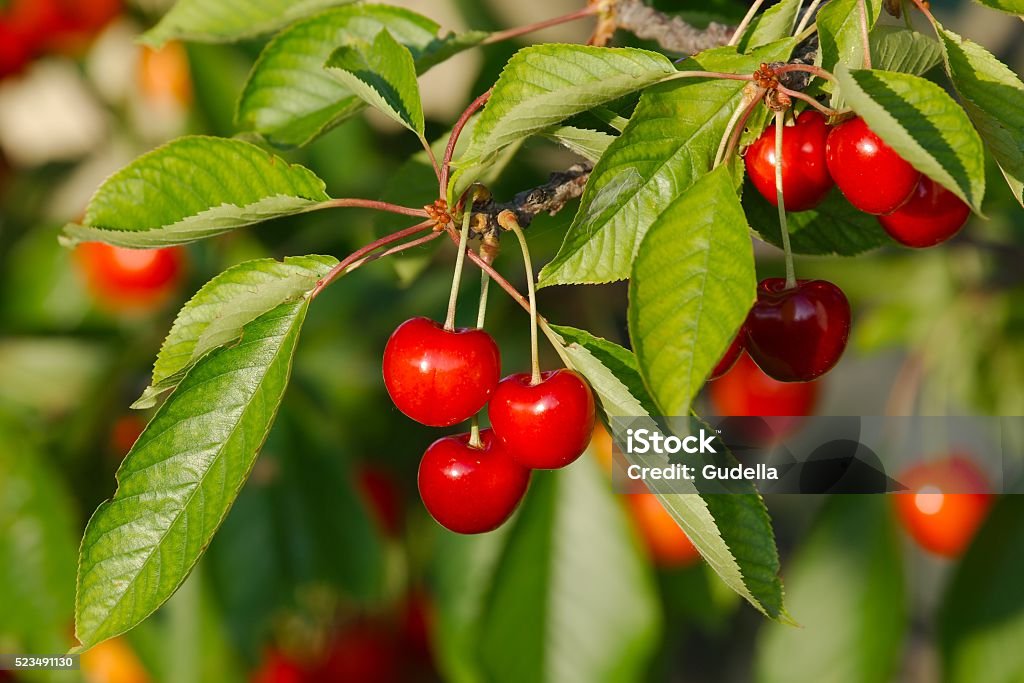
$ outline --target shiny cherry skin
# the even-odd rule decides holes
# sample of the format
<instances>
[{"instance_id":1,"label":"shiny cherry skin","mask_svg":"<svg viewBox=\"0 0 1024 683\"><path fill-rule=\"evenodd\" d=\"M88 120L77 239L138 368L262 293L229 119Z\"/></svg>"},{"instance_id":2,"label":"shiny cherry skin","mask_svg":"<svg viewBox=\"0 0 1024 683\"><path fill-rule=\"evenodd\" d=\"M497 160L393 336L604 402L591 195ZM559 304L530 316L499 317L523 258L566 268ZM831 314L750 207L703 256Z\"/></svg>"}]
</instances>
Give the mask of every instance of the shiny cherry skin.
<instances>
[{"instance_id":1,"label":"shiny cherry skin","mask_svg":"<svg viewBox=\"0 0 1024 683\"><path fill-rule=\"evenodd\" d=\"M808 382L828 372L838 361L846 347L850 330L851 312L847 298L837 286L824 280L798 280L795 288L787 289L783 278L768 278L758 284L757 299L749 314L745 324L747 335L745 344L747 351L760 368L774 379L785 382Z\"/></svg>"},{"instance_id":2,"label":"shiny cherry skin","mask_svg":"<svg viewBox=\"0 0 1024 683\"><path fill-rule=\"evenodd\" d=\"M282 652L272 648L265 655L262 664L251 676L252 683L306 683L309 675L305 667Z\"/></svg>"},{"instance_id":3,"label":"shiny cherry skin","mask_svg":"<svg viewBox=\"0 0 1024 683\"><path fill-rule=\"evenodd\" d=\"M911 197L904 205L890 214L877 217L878 221L890 236L902 245L914 248L930 247L948 240L958 232L966 222L970 214L970 207L953 193L926 176L922 176Z\"/></svg>"},{"instance_id":4,"label":"shiny cherry skin","mask_svg":"<svg viewBox=\"0 0 1024 683\"><path fill-rule=\"evenodd\" d=\"M902 525L920 547L939 556L954 558L961 556L973 539L977 530L983 522L993 501L988 482L983 472L968 458L962 455L955 454L940 460L921 463L912 467L900 476L898 481L910 489L895 496L896 509Z\"/></svg>"},{"instance_id":5,"label":"shiny cherry skin","mask_svg":"<svg viewBox=\"0 0 1024 683\"><path fill-rule=\"evenodd\" d=\"M657 496L647 493L636 493L625 496L629 514L646 547L651 558L656 566L666 569L673 569L691 566L700 561L700 555L686 534L661 504Z\"/></svg>"},{"instance_id":6,"label":"shiny cherry skin","mask_svg":"<svg viewBox=\"0 0 1024 683\"><path fill-rule=\"evenodd\" d=\"M451 531L464 534L476 534L494 530L506 521L519 505L528 487L531 472L511 457L490 429L480 431L481 446L477 447L470 446L470 434L463 434L444 437L434 442L426 451L420 463L418 474L419 491L425 508L437 522Z\"/></svg>"},{"instance_id":7,"label":"shiny cherry skin","mask_svg":"<svg viewBox=\"0 0 1024 683\"><path fill-rule=\"evenodd\" d=\"M795 125L784 127L782 157L782 187L786 209L793 211L803 211L813 208L823 200L834 185L826 163L826 143L829 132L824 118L819 112L808 109L798 115ZM744 157L747 173L754 186L773 206L777 206L775 167L775 125L771 124L765 131L747 150Z\"/></svg>"},{"instance_id":8,"label":"shiny cherry skin","mask_svg":"<svg viewBox=\"0 0 1024 683\"><path fill-rule=\"evenodd\" d=\"M473 416L487 403L497 386L500 376L500 353L492 337L481 329L458 328L448 331L439 323L423 317L415 317L401 324L388 340L383 356L383 376L387 391L398 409L409 417L425 425L441 427L454 425Z\"/></svg>"},{"instance_id":9,"label":"shiny cherry skin","mask_svg":"<svg viewBox=\"0 0 1024 683\"><path fill-rule=\"evenodd\" d=\"M85 276L88 288L99 303L112 308L153 308L163 303L176 287L182 278L186 263L186 253L182 247L173 247L158 249L128 249L95 242L78 245L75 255Z\"/></svg>"},{"instance_id":10,"label":"shiny cherry skin","mask_svg":"<svg viewBox=\"0 0 1024 683\"><path fill-rule=\"evenodd\" d=\"M488 412L493 432L509 454L525 467L533 469L557 469L572 463L584 452L590 441L595 421L595 405L592 392L586 381L576 372L566 369L541 373L541 382L532 385L530 372L510 375L500 382L488 406Z\"/></svg>"},{"instance_id":11,"label":"shiny cherry skin","mask_svg":"<svg viewBox=\"0 0 1024 683\"><path fill-rule=\"evenodd\" d=\"M712 371L708 379L713 380L722 376L732 368L743 352L746 332L742 326L737 335L733 340L722 357Z\"/></svg>"},{"instance_id":12,"label":"shiny cherry skin","mask_svg":"<svg viewBox=\"0 0 1024 683\"><path fill-rule=\"evenodd\" d=\"M866 213L879 215L893 212L906 202L915 190L921 174L869 129L864 120L858 117L840 124L832 129L827 139L826 154L828 171L843 194L854 207Z\"/></svg>"}]
</instances>

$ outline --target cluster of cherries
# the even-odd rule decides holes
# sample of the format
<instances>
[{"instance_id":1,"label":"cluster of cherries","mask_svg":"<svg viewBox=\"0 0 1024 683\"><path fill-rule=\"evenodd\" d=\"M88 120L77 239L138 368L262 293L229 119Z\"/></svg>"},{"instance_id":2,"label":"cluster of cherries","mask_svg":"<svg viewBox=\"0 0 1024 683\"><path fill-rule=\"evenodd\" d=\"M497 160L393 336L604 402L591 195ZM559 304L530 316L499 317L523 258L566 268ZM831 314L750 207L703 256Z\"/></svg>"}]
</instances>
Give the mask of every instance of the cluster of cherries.
<instances>
[{"instance_id":1,"label":"cluster of cherries","mask_svg":"<svg viewBox=\"0 0 1024 683\"><path fill-rule=\"evenodd\" d=\"M595 402L590 387L579 374L565 368L535 375L521 372L500 380L500 352L493 338L482 329L447 328L432 320L416 316L398 327L387 342L383 359L383 377L388 392L396 407L409 417L427 426L448 427L471 418L487 405L491 428L443 437L427 448L418 467L418 487L425 507L437 522L452 531L467 534L489 532L505 522L523 500L533 469L557 469L572 463L586 450L595 422Z\"/></svg>"},{"instance_id":2,"label":"cluster of cherries","mask_svg":"<svg viewBox=\"0 0 1024 683\"><path fill-rule=\"evenodd\" d=\"M12 0L4 4L0 2L0 78L4 78L21 72L33 59L44 54L54 52L64 53L75 52L121 12L121 0Z\"/></svg>"},{"instance_id":3,"label":"cluster of cherries","mask_svg":"<svg viewBox=\"0 0 1024 683\"><path fill-rule=\"evenodd\" d=\"M804 211L819 205L835 184L853 207L865 213L878 216L878 221L890 236L899 243L912 248L924 248L946 241L958 232L970 215L970 208L957 196L918 171L879 138L861 118L852 118L829 129L821 113L805 109L784 132L782 150L782 190L787 210ZM752 183L769 202L777 206L775 178L775 128L773 124L747 150L745 157L746 168Z\"/></svg>"}]
</instances>

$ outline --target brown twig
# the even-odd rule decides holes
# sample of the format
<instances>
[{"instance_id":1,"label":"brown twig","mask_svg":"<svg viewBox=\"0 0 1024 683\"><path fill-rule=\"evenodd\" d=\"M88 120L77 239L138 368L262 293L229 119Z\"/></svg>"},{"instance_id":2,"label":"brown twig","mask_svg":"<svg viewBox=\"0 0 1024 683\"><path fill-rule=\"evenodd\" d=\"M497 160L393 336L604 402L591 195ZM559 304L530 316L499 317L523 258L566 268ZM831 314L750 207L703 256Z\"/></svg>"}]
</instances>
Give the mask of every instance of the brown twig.
<instances>
[{"instance_id":1,"label":"brown twig","mask_svg":"<svg viewBox=\"0 0 1024 683\"><path fill-rule=\"evenodd\" d=\"M695 54L704 50L728 44L734 33L735 27L713 22L703 29L696 28L680 18L669 16L647 5L641 0L617 0L614 9L614 16L617 27L629 31L640 38L657 42L664 50L680 54Z\"/></svg>"},{"instance_id":2,"label":"brown twig","mask_svg":"<svg viewBox=\"0 0 1024 683\"><path fill-rule=\"evenodd\" d=\"M471 226L471 231L474 237L479 238L498 234L500 227L497 220L498 215L504 211L512 211L520 226L527 227L535 217L543 213L555 215L572 201L579 198L582 194L593 167L591 163L587 162L574 165L565 171L551 174L549 181L543 185L522 192L516 195L508 202L497 202L489 196L482 201L476 203L473 208L474 220Z\"/></svg>"}]
</instances>

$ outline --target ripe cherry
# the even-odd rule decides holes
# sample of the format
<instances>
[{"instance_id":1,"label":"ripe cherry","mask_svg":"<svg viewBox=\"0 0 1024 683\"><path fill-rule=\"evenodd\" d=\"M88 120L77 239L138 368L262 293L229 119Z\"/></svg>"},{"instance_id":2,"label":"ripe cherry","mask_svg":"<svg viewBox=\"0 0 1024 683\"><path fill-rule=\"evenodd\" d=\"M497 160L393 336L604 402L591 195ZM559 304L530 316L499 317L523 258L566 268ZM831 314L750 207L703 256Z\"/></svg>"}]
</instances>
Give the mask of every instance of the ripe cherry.
<instances>
[{"instance_id":1,"label":"ripe cherry","mask_svg":"<svg viewBox=\"0 0 1024 683\"><path fill-rule=\"evenodd\" d=\"M402 654L397 638L388 625L362 620L348 625L337 633L330 644L326 659L313 670L304 680L310 683L347 683L357 681L361 683L398 683L403 680L399 666Z\"/></svg>"},{"instance_id":2,"label":"ripe cherry","mask_svg":"<svg viewBox=\"0 0 1024 683\"><path fill-rule=\"evenodd\" d=\"M446 331L440 323L422 317L407 320L394 331L386 345L383 361L383 375L386 388L396 407L409 417L428 426L450 426L468 419L485 405L497 386L500 375L500 353L492 337L484 330L460 328Z\"/></svg>"},{"instance_id":3,"label":"ripe cherry","mask_svg":"<svg viewBox=\"0 0 1024 683\"><path fill-rule=\"evenodd\" d=\"M270 649L265 653L263 661L258 669L252 673L251 679L252 683L305 683L308 679L309 673L304 666L277 649Z\"/></svg>"},{"instance_id":4,"label":"ripe cherry","mask_svg":"<svg viewBox=\"0 0 1024 683\"><path fill-rule=\"evenodd\" d=\"M822 201L834 184L826 164L826 143L829 133L824 117L816 111L807 109L798 116L795 125L786 127L783 132L782 165L782 187L786 209L793 211L804 211L812 208ZM754 186L773 206L777 206L776 178L775 174L776 158L775 125L771 124L765 131L747 150L744 158L747 172Z\"/></svg>"},{"instance_id":5,"label":"ripe cherry","mask_svg":"<svg viewBox=\"0 0 1024 683\"><path fill-rule=\"evenodd\" d=\"M686 534L661 504L657 496L647 493L626 495L627 509L652 559L657 566L668 569L692 566L700 560L700 555Z\"/></svg>"},{"instance_id":6,"label":"ripe cherry","mask_svg":"<svg viewBox=\"0 0 1024 683\"><path fill-rule=\"evenodd\" d=\"M781 382L770 377L761 370L748 355L743 354L732 369L720 378L709 384L709 397L716 415L725 416L806 416L814 413L819 394L818 382Z\"/></svg>"},{"instance_id":7,"label":"ripe cherry","mask_svg":"<svg viewBox=\"0 0 1024 683\"><path fill-rule=\"evenodd\" d=\"M19 73L27 66L32 56L31 48L24 36L7 22L0 18L0 79Z\"/></svg>"},{"instance_id":8,"label":"ripe cherry","mask_svg":"<svg viewBox=\"0 0 1024 683\"><path fill-rule=\"evenodd\" d=\"M751 357L765 373L777 380L787 382L806 382L823 375L837 363L847 345L851 315L849 303L842 291L832 283L821 280L799 280L794 288L788 289L783 278L768 278L758 284L757 299L748 316L745 326L747 333L746 348Z\"/></svg>"},{"instance_id":9,"label":"ripe cherry","mask_svg":"<svg viewBox=\"0 0 1024 683\"><path fill-rule=\"evenodd\" d=\"M923 548L938 555L951 558L959 557L969 545L986 516L993 500L986 477L972 461L962 455L953 455L941 460L921 463L907 470L898 480L910 490L896 495L896 507L901 523L914 540Z\"/></svg>"},{"instance_id":10,"label":"ripe cherry","mask_svg":"<svg viewBox=\"0 0 1024 683\"><path fill-rule=\"evenodd\" d=\"M452 531L465 534L483 533L497 528L511 516L523 498L530 480L530 470L517 463L504 448L489 428L480 432L480 447L470 445L470 434L464 434L444 437L434 442L426 451L419 466L418 479L420 495L427 510L438 523Z\"/></svg>"},{"instance_id":11,"label":"ripe cherry","mask_svg":"<svg viewBox=\"0 0 1024 683\"><path fill-rule=\"evenodd\" d=\"M829 135L827 143L827 167L833 179L846 198L855 208L870 214L888 214L897 209L908 200L916 187L921 174L869 129L864 120L858 117L836 126Z\"/></svg>"},{"instance_id":12,"label":"ripe cherry","mask_svg":"<svg viewBox=\"0 0 1024 683\"><path fill-rule=\"evenodd\" d=\"M541 382L533 385L530 372L510 375L500 382L489 404L488 411L493 431L508 453L524 466L533 469L557 469L572 463L584 452L591 438L595 420L595 406L592 392L585 380L576 372L566 369L541 373Z\"/></svg>"},{"instance_id":13,"label":"ripe cherry","mask_svg":"<svg viewBox=\"0 0 1024 683\"><path fill-rule=\"evenodd\" d=\"M722 357L712 371L708 379L713 380L722 376L732 368L744 350L744 344L746 332L742 326Z\"/></svg>"},{"instance_id":14,"label":"ripe cherry","mask_svg":"<svg viewBox=\"0 0 1024 683\"><path fill-rule=\"evenodd\" d=\"M147 250L123 248L96 242L82 243L76 250L76 257L85 275L88 288L100 303L113 308L153 308L163 303L173 291L181 279L185 266L185 251L180 247Z\"/></svg>"},{"instance_id":15,"label":"ripe cherry","mask_svg":"<svg viewBox=\"0 0 1024 683\"><path fill-rule=\"evenodd\" d=\"M919 248L929 247L948 240L962 228L970 214L970 207L953 193L923 174L911 197L905 204L891 214L877 217L880 223L889 235L898 242L908 247Z\"/></svg>"}]
</instances>

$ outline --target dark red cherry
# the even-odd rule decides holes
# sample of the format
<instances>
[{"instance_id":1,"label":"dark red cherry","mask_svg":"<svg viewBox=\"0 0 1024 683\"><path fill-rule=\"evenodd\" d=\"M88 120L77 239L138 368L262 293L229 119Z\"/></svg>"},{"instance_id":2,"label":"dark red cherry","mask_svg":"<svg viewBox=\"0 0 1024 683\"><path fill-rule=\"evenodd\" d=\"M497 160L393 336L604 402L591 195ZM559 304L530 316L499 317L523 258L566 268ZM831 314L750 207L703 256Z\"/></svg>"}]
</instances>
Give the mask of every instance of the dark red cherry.
<instances>
[{"instance_id":1,"label":"dark red cherry","mask_svg":"<svg viewBox=\"0 0 1024 683\"><path fill-rule=\"evenodd\" d=\"M864 120L858 117L834 127L828 137L826 148L827 168L836 184L850 203L857 209L870 214L887 214L896 210L910 198L920 178L921 174L869 129Z\"/></svg>"},{"instance_id":2,"label":"dark red cherry","mask_svg":"<svg viewBox=\"0 0 1024 683\"><path fill-rule=\"evenodd\" d=\"M786 382L806 382L823 375L837 363L847 344L851 315L849 303L842 291L832 283L821 280L799 280L794 288L788 290L783 278L769 278L760 282L757 289L757 299L748 316L745 326L747 331L746 350L761 369L772 378Z\"/></svg>"},{"instance_id":3,"label":"dark red cherry","mask_svg":"<svg viewBox=\"0 0 1024 683\"><path fill-rule=\"evenodd\" d=\"M712 371L708 379L713 380L719 378L730 370L743 352L746 332L742 325L739 331L731 343L722 357Z\"/></svg>"},{"instance_id":4,"label":"dark red cherry","mask_svg":"<svg viewBox=\"0 0 1024 683\"><path fill-rule=\"evenodd\" d=\"M811 209L822 201L834 184L826 164L826 144L828 132L824 117L816 111L806 110L797 117L795 125L785 127L783 133L782 166L782 184L785 206L789 211L802 211ZM775 167L775 125L771 124L747 150L744 158L748 175L756 188L773 206L777 206Z\"/></svg>"},{"instance_id":5,"label":"dark red cherry","mask_svg":"<svg viewBox=\"0 0 1024 683\"><path fill-rule=\"evenodd\" d=\"M500 353L492 337L484 330L459 328L448 331L439 323L422 317L407 320L395 330L386 345L383 360L383 376L388 393L397 407L410 418L429 426L450 426L468 419L485 405L496 387L500 376Z\"/></svg>"},{"instance_id":6,"label":"dark red cherry","mask_svg":"<svg viewBox=\"0 0 1024 683\"><path fill-rule=\"evenodd\" d=\"M585 380L577 373L567 369L541 373L541 382L532 385L530 372L510 375L500 382L489 404L488 411L493 431L510 455L524 466L533 469L557 469L572 463L584 452L590 440L595 420L595 406L592 392Z\"/></svg>"},{"instance_id":7,"label":"dark red cherry","mask_svg":"<svg viewBox=\"0 0 1024 683\"><path fill-rule=\"evenodd\" d=\"M953 193L926 176L922 176L911 198L902 206L891 214L877 217L880 223L889 235L898 242L908 247L919 248L929 247L948 240L962 228L970 214L970 207Z\"/></svg>"},{"instance_id":8,"label":"dark red cherry","mask_svg":"<svg viewBox=\"0 0 1024 683\"><path fill-rule=\"evenodd\" d=\"M426 509L439 524L456 533L471 534L487 532L497 528L510 517L523 498L530 480L530 471L514 460L489 428L480 432L481 445L475 448L469 444L470 434L463 434L444 437L434 442L426 451L420 463L418 474L419 491Z\"/></svg>"}]
</instances>

